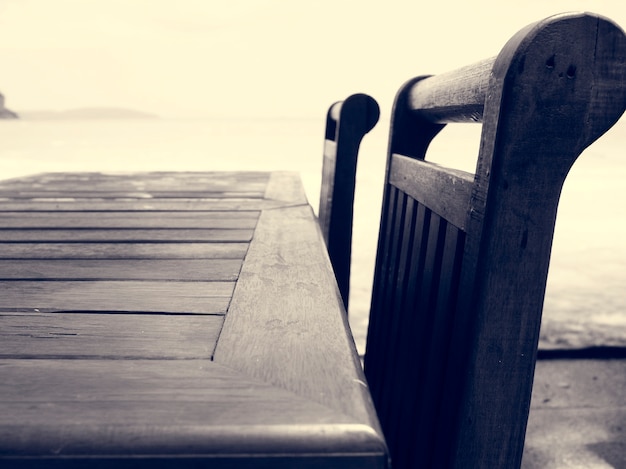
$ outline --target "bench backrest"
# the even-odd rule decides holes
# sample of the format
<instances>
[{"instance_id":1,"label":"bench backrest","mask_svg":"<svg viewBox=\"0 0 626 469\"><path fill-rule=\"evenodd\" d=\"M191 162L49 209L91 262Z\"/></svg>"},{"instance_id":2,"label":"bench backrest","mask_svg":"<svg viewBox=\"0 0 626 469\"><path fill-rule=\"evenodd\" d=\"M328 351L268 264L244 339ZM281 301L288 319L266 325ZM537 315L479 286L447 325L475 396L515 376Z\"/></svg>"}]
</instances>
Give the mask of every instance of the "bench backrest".
<instances>
[{"instance_id":1,"label":"bench backrest","mask_svg":"<svg viewBox=\"0 0 626 469\"><path fill-rule=\"evenodd\" d=\"M590 14L566 14L545 19L518 32L496 57L448 74L411 79L399 92L393 110L382 216L365 361L365 371L395 467L511 468L520 466L529 408L545 287L559 195L569 169L581 152L614 124L623 113L626 103L626 39L621 29L607 19ZM483 122L475 175L424 162L429 142L450 122Z\"/></svg>"},{"instance_id":2,"label":"bench backrest","mask_svg":"<svg viewBox=\"0 0 626 469\"><path fill-rule=\"evenodd\" d=\"M354 94L344 100L333 104L327 112L324 146L324 154L319 209L319 221L346 311L348 306L354 194L358 151L362 139L377 123L380 113L378 103L371 97L364 94Z\"/></svg>"}]
</instances>

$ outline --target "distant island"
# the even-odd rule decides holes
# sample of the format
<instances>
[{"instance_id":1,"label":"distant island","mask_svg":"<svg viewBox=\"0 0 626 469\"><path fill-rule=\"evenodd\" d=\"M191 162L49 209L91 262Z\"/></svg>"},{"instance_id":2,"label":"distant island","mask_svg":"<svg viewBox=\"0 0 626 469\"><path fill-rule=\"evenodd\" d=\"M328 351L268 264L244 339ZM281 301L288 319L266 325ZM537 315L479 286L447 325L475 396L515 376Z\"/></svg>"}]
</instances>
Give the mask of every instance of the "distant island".
<instances>
[{"instance_id":1,"label":"distant island","mask_svg":"<svg viewBox=\"0 0 626 469\"><path fill-rule=\"evenodd\" d=\"M15 119L19 117L16 113L10 110L5 107L5 100L4 95L3 96L0 92L0 119Z\"/></svg>"},{"instance_id":2,"label":"distant island","mask_svg":"<svg viewBox=\"0 0 626 469\"><path fill-rule=\"evenodd\" d=\"M155 119L160 117L158 115L129 109L109 107L95 107L91 108L81 108L59 111L45 110L25 111L20 112L20 116L25 119L80 119Z\"/></svg>"}]
</instances>

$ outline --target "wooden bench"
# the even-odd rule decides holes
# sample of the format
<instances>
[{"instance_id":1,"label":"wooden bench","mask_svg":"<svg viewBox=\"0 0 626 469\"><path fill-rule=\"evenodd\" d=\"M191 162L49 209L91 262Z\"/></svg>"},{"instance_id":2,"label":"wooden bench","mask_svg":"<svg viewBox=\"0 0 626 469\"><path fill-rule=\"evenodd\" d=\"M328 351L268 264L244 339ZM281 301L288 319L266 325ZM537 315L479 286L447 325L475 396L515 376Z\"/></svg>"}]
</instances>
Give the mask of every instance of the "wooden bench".
<instances>
[{"instance_id":1,"label":"wooden bench","mask_svg":"<svg viewBox=\"0 0 626 469\"><path fill-rule=\"evenodd\" d=\"M393 109L387 169L365 363L365 371L395 467L514 468L521 464L554 225L561 188L569 170L583 150L610 128L623 113L626 102L626 38L622 30L609 20L592 14L564 14L532 24L510 38L498 56L439 76L413 78L400 89ZM455 122L482 122L482 133L475 175L425 162L427 147L446 124Z\"/></svg>"},{"instance_id":2,"label":"wooden bench","mask_svg":"<svg viewBox=\"0 0 626 469\"><path fill-rule=\"evenodd\" d=\"M353 210L357 157L361 140L377 123L380 113L378 103L371 97L364 94L354 94L344 100L331 105L327 113L324 146L324 154L319 209L319 222L344 304L347 312L349 296Z\"/></svg>"}]
</instances>

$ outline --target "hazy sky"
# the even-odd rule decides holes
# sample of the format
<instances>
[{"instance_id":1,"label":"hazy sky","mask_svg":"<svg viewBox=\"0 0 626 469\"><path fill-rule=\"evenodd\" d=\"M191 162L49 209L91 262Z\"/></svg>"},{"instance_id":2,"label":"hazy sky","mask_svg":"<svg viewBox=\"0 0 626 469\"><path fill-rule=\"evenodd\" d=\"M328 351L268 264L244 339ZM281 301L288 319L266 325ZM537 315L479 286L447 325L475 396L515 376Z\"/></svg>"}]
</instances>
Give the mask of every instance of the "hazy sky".
<instances>
[{"instance_id":1,"label":"hazy sky","mask_svg":"<svg viewBox=\"0 0 626 469\"><path fill-rule=\"evenodd\" d=\"M329 104L354 92L366 92L378 99L387 114L397 88L408 79L419 74L443 72L497 54L508 38L527 24L558 12L584 10L606 15L626 27L626 2L622 0L587 1L577 0L527 0L512 3L499 0L450 1L436 0L115 0L0 0L0 91L6 95L7 106L15 111L100 106L128 107L174 117L226 116L319 116Z\"/></svg>"}]
</instances>

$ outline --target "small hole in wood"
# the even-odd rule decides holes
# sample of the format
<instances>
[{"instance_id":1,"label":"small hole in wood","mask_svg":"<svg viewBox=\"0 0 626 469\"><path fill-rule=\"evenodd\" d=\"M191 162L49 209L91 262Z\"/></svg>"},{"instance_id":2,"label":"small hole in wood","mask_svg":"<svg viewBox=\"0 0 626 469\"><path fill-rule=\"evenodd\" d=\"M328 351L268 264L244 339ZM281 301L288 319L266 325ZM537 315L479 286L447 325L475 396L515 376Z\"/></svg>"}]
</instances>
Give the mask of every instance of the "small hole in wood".
<instances>
[{"instance_id":1,"label":"small hole in wood","mask_svg":"<svg viewBox=\"0 0 626 469\"><path fill-rule=\"evenodd\" d=\"M553 54L546 62L546 67L550 69L554 68L555 64L555 57Z\"/></svg>"},{"instance_id":2,"label":"small hole in wood","mask_svg":"<svg viewBox=\"0 0 626 469\"><path fill-rule=\"evenodd\" d=\"M570 65L567 70L567 77L571 79L572 78L574 78L576 71L576 66L574 65Z\"/></svg>"}]
</instances>

